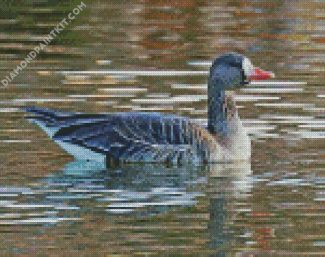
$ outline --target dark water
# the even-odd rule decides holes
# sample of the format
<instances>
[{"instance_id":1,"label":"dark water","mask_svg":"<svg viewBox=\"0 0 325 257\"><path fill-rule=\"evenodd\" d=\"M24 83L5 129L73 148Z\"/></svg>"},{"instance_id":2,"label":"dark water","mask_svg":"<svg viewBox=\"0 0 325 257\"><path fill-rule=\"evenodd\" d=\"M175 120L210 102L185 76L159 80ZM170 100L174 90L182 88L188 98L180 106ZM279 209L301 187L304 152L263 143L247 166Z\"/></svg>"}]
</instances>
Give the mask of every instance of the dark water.
<instances>
[{"instance_id":1,"label":"dark water","mask_svg":"<svg viewBox=\"0 0 325 257\"><path fill-rule=\"evenodd\" d=\"M323 1L199 1L195 0L159 1L124 1L84 0L87 7L9 86L0 88L0 237L0 256L97 256L126 255L223 256L325 256L324 216L325 184L324 170L325 108L324 104L325 16L325 5ZM206 73L212 59L217 55L229 51L238 51L250 57L256 65L275 72L276 79L267 83L256 83L235 93L240 115L253 140L252 163L221 164L200 167L129 166L108 170L95 163L75 162L46 137L39 129L26 121L19 107L26 105L36 105L72 111L105 112L138 110L145 111L162 111L188 116L202 124L206 124ZM4 78L40 41L63 18L81 2L77 1L20 1L8 0L0 3L0 78Z\"/></svg>"}]
</instances>

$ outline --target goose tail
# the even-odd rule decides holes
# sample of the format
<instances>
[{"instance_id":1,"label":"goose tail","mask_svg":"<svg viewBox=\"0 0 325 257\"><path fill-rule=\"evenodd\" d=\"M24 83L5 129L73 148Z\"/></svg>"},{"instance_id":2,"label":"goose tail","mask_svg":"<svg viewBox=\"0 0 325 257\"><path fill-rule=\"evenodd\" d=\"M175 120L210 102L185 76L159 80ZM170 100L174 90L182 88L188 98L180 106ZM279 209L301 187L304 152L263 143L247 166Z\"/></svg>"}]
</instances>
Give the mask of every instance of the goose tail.
<instances>
[{"instance_id":1,"label":"goose tail","mask_svg":"<svg viewBox=\"0 0 325 257\"><path fill-rule=\"evenodd\" d=\"M66 116L68 114L61 112L59 112L46 108L31 106L27 106L29 107L24 107L23 110L28 114L25 118L31 122L39 126L42 130L46 132L48 136L52 138L54 134L58 131L59 128L56 125L59 118L62 117Z\"/></svg>"}]
</instances>

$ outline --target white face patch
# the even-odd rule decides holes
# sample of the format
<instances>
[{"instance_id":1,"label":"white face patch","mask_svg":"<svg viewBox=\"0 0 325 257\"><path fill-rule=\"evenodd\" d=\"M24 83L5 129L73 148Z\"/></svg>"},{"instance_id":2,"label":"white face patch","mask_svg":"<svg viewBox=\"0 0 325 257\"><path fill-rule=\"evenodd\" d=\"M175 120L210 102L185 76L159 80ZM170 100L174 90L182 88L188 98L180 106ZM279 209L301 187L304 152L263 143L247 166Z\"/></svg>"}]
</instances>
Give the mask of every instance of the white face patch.
<instances>
[{"instance_id":1,"label":"white face patch","mask_svg":"<svg viewBox=\"0 0 325 257\"><path fill-rule=\"evenodd\" d=\"M242 63L242 68L244 71L245 76L248 77L253 74L254 70L254 66L253 65L249 59L245 57Z\"/></svg>"}]
</instances>

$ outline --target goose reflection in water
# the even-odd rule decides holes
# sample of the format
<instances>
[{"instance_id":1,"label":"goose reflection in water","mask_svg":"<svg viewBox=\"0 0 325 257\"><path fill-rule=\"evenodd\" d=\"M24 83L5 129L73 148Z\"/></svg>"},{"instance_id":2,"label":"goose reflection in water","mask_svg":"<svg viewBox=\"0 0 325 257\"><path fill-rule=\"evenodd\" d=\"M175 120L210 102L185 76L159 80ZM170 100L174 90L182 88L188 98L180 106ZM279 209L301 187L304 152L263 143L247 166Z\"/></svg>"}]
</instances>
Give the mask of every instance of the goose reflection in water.
<instances>
[{"instance_id":1,"label":"goose reflection in water","mask_svg":"<svg viewBox=\"0 0 325 257\"><path fill-rule=\"evenodd\" d=\"M48 177L42 181L47 183L47 188L56 189L55 193L47 194L47 199L57 204L68 203L71 207L76 206L90 210L94 206L93 212L104 211L109 215L132 215L147 217L165 213L179 208L195 206L203 197L208 199L209 206L207 208L209 215L207 230L210 236L208 247L216 250L219 256L223 256L224 252L217 249L222 249L234 239L232 229L229 225L235 218L238 203L245 205L246 198L250 195L252 184L252 170L249 162L214 164L198 167L189 166L177 167L166 167L159 165L132 165L119 168L106 170L104 166L96 162L77 161L66 165L63 171ZM94 201L92 202L87 201L87 205L81 202L84 199Z\"/></svg>"},{"instance_id":2,"label":"goose reflection in water","mask_svg":"<svg viewBox=\"0 0 325 257\"><path fill-rule=\"evenodd\" d=\"M221 257L226 256L226 248L236 239L234 236L234 228L231 224L235 222L239 209L246 205L252 189L252 177L253 173L251 169L251 162L236 162L238 163L214 164L209 166L209 170L207 188L207 197L209 200L209 212L210 216L208 224L208 231L210 236L209 247L216 250L214 257L215 256ZM245 211L244 209L240 211Z\"/></svg>"},{"instance_id":3,"label":"goose reflection in water","mask_svg":"<svg viewBox=\"0 0 325 257\"><path fill-rule=\"evenodd\" d=\"M112 168L106 169L105 165L97 162L77 161L67 164L62 172L57 173L46 178L42 181L47 184L46 187L55 189L57 190L46 197L52 201L65 203L68 198L72 206L81 199L91 199L95 200L95 209L103 209L110 214L122 214L153 215L164 212L175 207L181 207L192 206L196 204L196 198L205 194L195 190L198 185L202 184L206 185L206 168L202 167L185 166L181 167L169 167L158 165L129 165L117 168Z\"/></svg>"},{"instance_id":4,"label":"goose reflection in water","mask_svg":"<svg viewBox=\"0 0 325 257\"><path fill-rule=\"evenodd\" d=\"M41 225L46 227L63 222L85 222L84 215L107 217L114 216L119 220L120 216L138 218L154 217L173 212L175 216L177 213L186 214L188 207L201 206L200 210L194 209L195 213L207 213L209 218L202 223L209 236L208 248L221 254L220 250L235 240L233 228L228 225L237 218L234 214L239 203L244 204L251 188L251 172L250 163L244 162L198 166L167 167L160 165L130 165L122 167L105 169L105 165L96 162L76 161L68 164L60 171L52 174L42 179L29 188L17 188L15 192L19 190L25 190L21 194L17 194L17 199L10 204L10 208L14 209L16 218L12 220L1 220L8 225ZM35 208L39 210L40 217L35 217ZM20 210L21 218L16 217ZM145 227L146 223L141 224Z\"/></svg>"},{"instance_id":5,"label":"goose reflection in water","mask_svg":"<svg viewBox=\"0 0 325 257\"><path fill-rule=\"evenodd\" d=\"M243 190L247 189L247 177L251 172L249 163L245 162L222 164L218 164L196 167L192 166L174 167L167 167L159 165L130 165L118 168L106 170L104 166L98 162L76 161L66 165L62 172L57 173L48 177L42 181L47 183L46 187L58 189L54 193L47 196L47 199L58 201L75 200L93 198L97 202L102 203L108 213L117 214L141 212L147 215L156 214L174 207L181 206L192 206L196 204L198 196L206 196L201 186L198 192L198 185L208 186L211 197L211 203L213 203L216 196L224 198L230 193L236 197L242 197ZM213 186L209 185L210 181L217 184ZM207 180L207 175L209 178L209 183Z\"/></svg>"}]
</instances>

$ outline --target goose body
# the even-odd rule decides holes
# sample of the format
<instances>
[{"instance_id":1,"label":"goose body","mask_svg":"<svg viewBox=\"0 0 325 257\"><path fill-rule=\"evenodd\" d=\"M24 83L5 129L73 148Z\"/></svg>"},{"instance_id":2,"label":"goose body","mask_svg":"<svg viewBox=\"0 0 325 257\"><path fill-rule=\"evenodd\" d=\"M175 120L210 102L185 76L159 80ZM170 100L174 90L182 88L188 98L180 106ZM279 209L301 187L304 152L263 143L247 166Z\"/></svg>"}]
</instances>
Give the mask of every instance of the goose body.
<instances>
[{"instance_id":1,"label":"goose body","mask_svg":"<svg viewBox=\"0 0 325 257\"><path fill-rule=\"evenodd\" d=\"M174 164L187 163L227 162L238 160L246 160L250 158L251 152L250 140L239 118L235 103L232 96L227 96L224 91L235 84L245 85L247 77L247 67L243 67L246 59L241 55L233 53L216 58L210 70L208 97L208 127L204 128L185 117L155 113L136 112L103 114L88 114L63 112L37 107L25 107L26 111L34 115L28 117L49 135L53 140L76 159L84 159L112 163L170 163ZM237 66L227 67L227 61L238 61ZM239 73L234 73L237 69Z\"/></svg>"}]
</instances>

